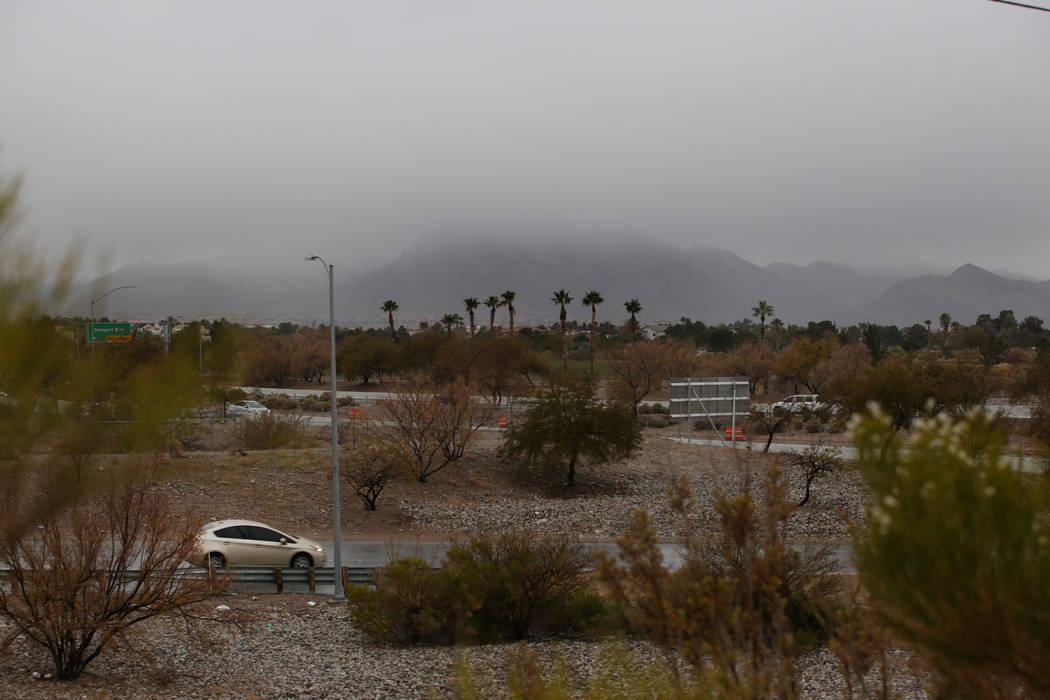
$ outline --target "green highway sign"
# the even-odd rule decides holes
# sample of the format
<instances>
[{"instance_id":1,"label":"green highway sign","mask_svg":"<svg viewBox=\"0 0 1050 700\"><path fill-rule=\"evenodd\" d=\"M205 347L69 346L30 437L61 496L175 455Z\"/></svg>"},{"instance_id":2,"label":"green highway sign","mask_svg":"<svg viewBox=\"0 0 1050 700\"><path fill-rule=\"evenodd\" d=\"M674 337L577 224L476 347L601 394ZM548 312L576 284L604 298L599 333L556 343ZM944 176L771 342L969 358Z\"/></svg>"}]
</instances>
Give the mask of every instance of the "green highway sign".
<instances>
[{"instance_id":1,"label":"green highway sign","mask_svg":"<svg viewBox=\"0 0 1050 700\"><path fill-rule=\"evenodd\" d=\"M132 332L131 323L89 323L88 342L92 343L101 342L125 342L130 341Z\"/></svg>"}]
</instances>

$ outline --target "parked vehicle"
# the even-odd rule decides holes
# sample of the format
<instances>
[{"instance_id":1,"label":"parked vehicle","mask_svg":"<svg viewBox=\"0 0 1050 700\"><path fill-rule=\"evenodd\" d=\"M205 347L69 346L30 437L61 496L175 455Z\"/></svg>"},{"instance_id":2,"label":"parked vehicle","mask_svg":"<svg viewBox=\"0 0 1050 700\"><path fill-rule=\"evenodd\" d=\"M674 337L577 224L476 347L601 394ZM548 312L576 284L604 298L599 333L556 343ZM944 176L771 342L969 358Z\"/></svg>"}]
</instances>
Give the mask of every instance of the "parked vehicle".
<instances>
[{"instance_id":1,"label":"parked vehicle","mask_svg":"<svg viewBox=\"0 0 1050 700\"><path fill-rule=\"evenodd\" d=\"M782 400L775 403L772 406L774 413L783 412L798 414L805 412L817 412L826 410L832 407L828 404L820 401L818 395L814 394L808 394L804 395L791 395Z\"/></svg>"},{"instance_id":2,"label":"parked vehicle","mask_svg":"<svg viewBox=\"0 0 1050 700\"><path fill-rule=\"evenodd\" d=\"M229 404L228 410L231 415L255 416L263 414L269 413L269 409L264 405L257 401L253 400L241 400Z\"/></svg>"},{"instance_id":3,"label":"parked vehicle","mask_svg":"<svg viewBox=\"0 0 1050 700\"><path fill-rule=\"evenodd\" d=\"M209 523L203 526L195 541L195 547L190 559L191 563L208 567L221 568L228 565L271 566L302 568L325 565L326 559L325 550L317 543L308 539L287 534L262 523L245 520L223 520Z\"/></svg>"}]
</instances>

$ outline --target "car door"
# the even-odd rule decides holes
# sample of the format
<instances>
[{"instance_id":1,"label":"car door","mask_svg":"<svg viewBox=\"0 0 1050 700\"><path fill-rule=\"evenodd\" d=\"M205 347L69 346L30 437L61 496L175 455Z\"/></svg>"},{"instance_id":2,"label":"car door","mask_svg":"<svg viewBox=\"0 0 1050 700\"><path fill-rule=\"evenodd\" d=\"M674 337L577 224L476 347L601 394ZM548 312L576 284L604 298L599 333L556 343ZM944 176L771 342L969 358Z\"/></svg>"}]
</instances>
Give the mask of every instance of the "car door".
<instances>
[{"instance_id":1,"label":"car door","mask_svg":"<svg viewBox=\"0 0 1050 700\"><path fill-rule=\"evenodd\" d=\"M242 526L230 526L213 531L218 543L216 549L222 554L228 564L235 565L253 564L254 549L246 538L247 534Z\"/></svg>"},{"instance_id":2,"label":"car door","mask_svg":"<svg viewBox=\"0 0 1050 700\"><path fill-rule=\"evenodd\" d=\"M269 528L258 526L247 526L242 528L247 531L249 537L247 541L251 546L253 550L254 563L267 566L273 566L288 567L293 549L290 539L285 535ZM285 545L281 541L282 537L290 543Z\"/></svg>"}]
</instances>

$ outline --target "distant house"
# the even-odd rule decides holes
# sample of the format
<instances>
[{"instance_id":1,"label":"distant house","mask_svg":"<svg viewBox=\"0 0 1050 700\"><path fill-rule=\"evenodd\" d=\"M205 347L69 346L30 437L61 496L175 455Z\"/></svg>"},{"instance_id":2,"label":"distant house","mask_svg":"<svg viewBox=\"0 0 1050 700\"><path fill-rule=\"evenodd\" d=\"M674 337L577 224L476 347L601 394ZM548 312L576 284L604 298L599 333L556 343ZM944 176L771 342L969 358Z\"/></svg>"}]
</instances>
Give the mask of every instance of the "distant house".
<instances>
[{"instance_id":1,"label":"distant house","mask_svg":"<svg viewBox=\"0 0 1050 700\"><path fill-rule=\"evenodd\" d=\"M647 323L640 326L638 332L641 337L647 340L654 340L664 336L669 325L664 323Z\"/></svg>"}]
</instances>

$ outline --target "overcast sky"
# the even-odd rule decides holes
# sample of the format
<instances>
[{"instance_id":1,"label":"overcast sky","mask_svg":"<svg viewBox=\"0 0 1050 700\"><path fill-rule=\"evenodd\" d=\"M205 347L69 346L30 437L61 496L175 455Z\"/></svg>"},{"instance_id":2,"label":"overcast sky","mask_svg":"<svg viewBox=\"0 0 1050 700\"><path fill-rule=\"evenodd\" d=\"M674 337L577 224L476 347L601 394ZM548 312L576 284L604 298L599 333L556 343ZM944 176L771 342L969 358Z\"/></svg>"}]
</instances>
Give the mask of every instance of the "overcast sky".
<instances>
[{"instance_id":1,"label":"overcast sky","mask_svg":"<svg viewBox=\"0 0 1050 700\"><path fill-rule=\"evenodd\" d=\"M968 261L1046 280L1050 245L1050 15L981 0L685 0L678 2L437 0L362 2L196 2L0 0L0 171L25 173L27 220L50 250L60 249L77 233L111 253L111 263L215 258L268 267L299 264L305 252L317 252L344 269L383 263L420 240L463 230L521 237L523 232L650 237L677 244L723 246L757 263L829 260L866 267L911 263L946 269Z\"/></svg>"}]
</instances>

